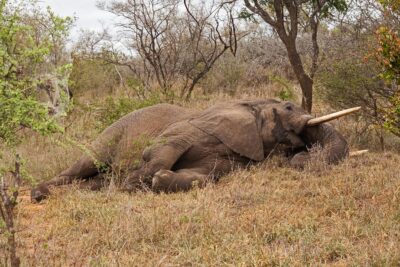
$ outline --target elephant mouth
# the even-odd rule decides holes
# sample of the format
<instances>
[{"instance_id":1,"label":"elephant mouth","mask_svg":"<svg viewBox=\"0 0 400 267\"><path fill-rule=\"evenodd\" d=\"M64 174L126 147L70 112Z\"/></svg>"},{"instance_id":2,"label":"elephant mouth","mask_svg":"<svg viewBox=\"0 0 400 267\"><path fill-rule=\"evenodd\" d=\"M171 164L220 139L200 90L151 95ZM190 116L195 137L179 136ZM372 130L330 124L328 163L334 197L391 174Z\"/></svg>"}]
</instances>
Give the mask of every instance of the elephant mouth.
<instances>
[{"instance_id":1,"label":"elephant mouth","mask_svg":"<svg viewBox=\"0 0 400 267\"><path fill-rule=\"evenodd\" d=\"M362 108L360 107L355 107L351 108L336 112L326 115L308 120L306 124L306 127L310 127L318 125L335 119L348 115L360 110Z\"/></svg>"}]
</instances>

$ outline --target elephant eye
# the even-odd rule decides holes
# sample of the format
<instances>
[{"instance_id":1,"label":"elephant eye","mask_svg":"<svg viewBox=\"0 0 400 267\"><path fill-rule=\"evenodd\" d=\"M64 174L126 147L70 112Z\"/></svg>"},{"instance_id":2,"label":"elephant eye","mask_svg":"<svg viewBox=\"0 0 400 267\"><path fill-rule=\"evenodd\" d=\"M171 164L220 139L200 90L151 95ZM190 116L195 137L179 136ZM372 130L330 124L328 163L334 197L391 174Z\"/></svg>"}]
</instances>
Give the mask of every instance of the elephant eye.
<instances>
[{"instance_id":1,"label":"elephant eye","mask_svg":"<svg viewBox=\"0 0 400 267\"><path fill-rule=\"evenodd\" d=\"M287 105L289 106L286 106L286 109L290 111L292 111L293 110L291 105Z\"/></svg>"}]
</instances>

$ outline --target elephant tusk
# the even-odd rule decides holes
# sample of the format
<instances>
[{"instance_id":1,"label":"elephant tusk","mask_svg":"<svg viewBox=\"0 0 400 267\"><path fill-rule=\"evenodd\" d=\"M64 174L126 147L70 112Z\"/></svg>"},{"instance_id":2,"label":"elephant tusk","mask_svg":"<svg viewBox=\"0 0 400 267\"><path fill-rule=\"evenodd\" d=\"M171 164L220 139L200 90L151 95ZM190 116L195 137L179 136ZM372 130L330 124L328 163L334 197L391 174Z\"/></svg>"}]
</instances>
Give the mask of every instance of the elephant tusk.
<instances>
[{"instance_id":1,"label":"elephant tusk","mask_svg":"<svg viewBox=\"0 0 400 267\"><path fill-rule=\"evenodd\" d=\"M360 150L356 151L353 151L349 153L349 156L352 157L361 155L366 153L370 150Z\"/></svg>"},{"instance_id":2,"label":"elephant tusk","mask_svg":"<svg viewBox=\"0 0 400 267\"><path fill-rule=\"evenodd\" d=\"M361 107L353 107L355 108L351 108L333 113L319 117L315 118L309 120L306 125L309 126L314 126L322 123L327 122L340 117L350 114L357 111L361 109Z\"/></svg>"}]
</instances>

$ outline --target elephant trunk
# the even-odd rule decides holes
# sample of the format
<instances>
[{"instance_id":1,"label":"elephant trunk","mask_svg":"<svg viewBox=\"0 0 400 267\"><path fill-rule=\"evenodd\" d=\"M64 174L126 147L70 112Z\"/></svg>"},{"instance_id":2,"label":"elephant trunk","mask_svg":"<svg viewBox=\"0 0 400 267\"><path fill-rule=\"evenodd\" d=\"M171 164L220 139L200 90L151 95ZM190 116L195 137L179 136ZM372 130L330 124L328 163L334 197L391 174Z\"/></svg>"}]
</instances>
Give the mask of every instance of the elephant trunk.
<instances>
[{"instance_id":1,"label":"elephant trunk","mask_svg":"<svg viewBox=\"0 0 400 267\"><path fill-rule=\"evenodd\" d=\"M291 165L295 167L302 168L306 165L307 161L314 160L323 161L329 164L336 164L338 163L349 155L349 147L347 142L343 136L331 125L327 123L323 123L318 125L307 127L303 130L300 136L306 144L306 151L301 152L295 155L291 160ZM315 146L320 147L320 150L316 150L310 149Z\"/></svg>"}]
</instances>

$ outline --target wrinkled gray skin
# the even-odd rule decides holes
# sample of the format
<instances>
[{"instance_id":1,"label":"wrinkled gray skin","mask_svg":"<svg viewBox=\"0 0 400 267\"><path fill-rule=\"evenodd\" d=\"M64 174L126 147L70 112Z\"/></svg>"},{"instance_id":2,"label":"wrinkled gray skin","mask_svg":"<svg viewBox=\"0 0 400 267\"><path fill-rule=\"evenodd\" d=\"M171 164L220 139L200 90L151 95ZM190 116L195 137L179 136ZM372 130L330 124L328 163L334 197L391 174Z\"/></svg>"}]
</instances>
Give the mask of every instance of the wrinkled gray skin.
<instances>
[{"instance_id":1,"label":"wrinkled gray skin","mask_svg":"<svg viewBox=\"0 0 400 267\"><path fill-rule=\"evenodd\" d=\"M323 161L330 164L336 164L349 155L349 149L346 139L337 131L336 131L332 125L328 123L324 123L319 125L311 127L307 127L301 132L300 137L306 145L296 149L298 153L296 153L290 161L291 166L296 168L303 169L308 162L317 160L318 161ZM314 146L320 151L309 152L308 149L312 149Z\"/></svg>"},{"instance_id":2,"label":"wrinkled gray skin","mask_svg":"<svg viewBox=\"0 0 400 267\"><path fill-rule=\"evenodd\" d=\"M92 157L84 156L69 168L51 180L41 184L32 190L31 194L32 200L40 201L50 193L47 187L70 183L76 179L86 179L98 175L100 172L93 159L115 169L121 170L127 177L124 189L128 191L133 191L148 186L154 191L175 192L189 189L195 184L201 187L209 181L216 181L221 176L236 168L244 168L252 163L261 161L279 144L285 144L290 146L294 149L306 147L311 142L323 140L328 148L328 140L323 136L315 141L321 131L309 130L304 131L306 122L312 117L302 109L289 102L282 102L274 100L255 100L253 101L239 101L217 104L203 111L196 111L167 104L160 104L130 113L113 124L102 133L92 144L92 149L95 153ZM133 163L138 157L134 141L144 136L155 138L143 151L139 165ZM341 158L343 153L334 152ZM299 163L304 159L299 157ZM337 132L332 128L333 134ZM291 161L296 159L296 154Z\"/></svg>"}]
</instances>

